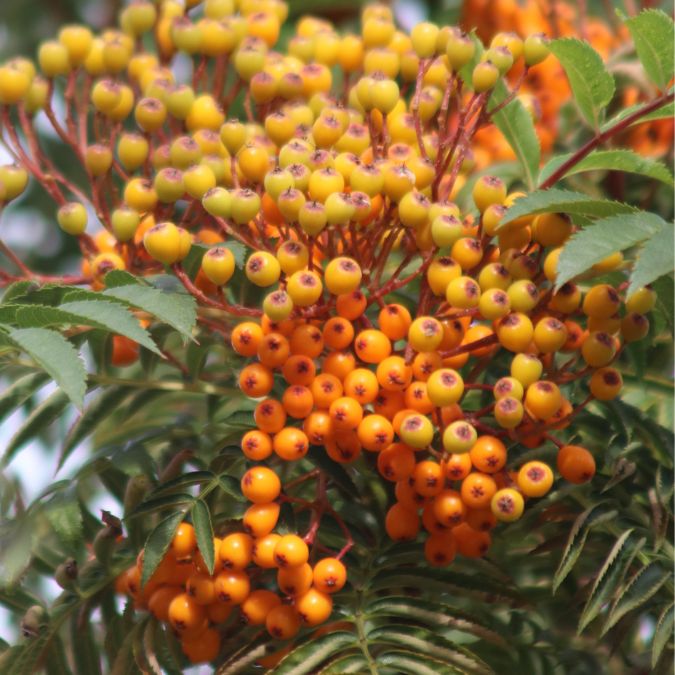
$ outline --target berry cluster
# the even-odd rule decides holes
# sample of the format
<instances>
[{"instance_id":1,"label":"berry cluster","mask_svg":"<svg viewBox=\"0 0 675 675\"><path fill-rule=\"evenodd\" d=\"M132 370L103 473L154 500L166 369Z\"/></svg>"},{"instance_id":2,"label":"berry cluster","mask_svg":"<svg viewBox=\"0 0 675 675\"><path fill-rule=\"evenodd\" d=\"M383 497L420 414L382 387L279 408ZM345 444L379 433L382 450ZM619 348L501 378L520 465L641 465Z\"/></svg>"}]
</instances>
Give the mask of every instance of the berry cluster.
<instances>
[{"instance_id":1,"label":"berry cluster","mask_svg":"<svg viewBox=\"0 0 675 675\"><path fill-rule=\"evenodd\" d=\"M457 28L420 22L408 35L395 27L390 8L375 4L364 9L360 35L339 36L330 22L302 18L285 54L274 49L288 9L281 0L135 0L121 11L119 28L96 36L83 26L68 26L38 50L39 71L28 59L15 59L0 67L1 121L18 165L0 168L0 202L20 196L31 174L56 202L58 226L77 238L83 254L82 276L67 280L101 289L111 269L144 275L170 271L200 303L200 329L226 334L243 364L237 378L242 392L256 400L254 428L241 438L242 453L252 464L241 480L242 493L251 503L243 518L243 529L215 541L216 571L210 576L198 551L193 526L183 523L150 583L140 587L143 558L120 579L120 589L175 629L190 660L213 660L221 646L218 629L237 604L245 620L283 639L329 618L333 597L347 579L342 559L354 542L326 496L326 472L316 468L283 484L274 468L305 458L313 445L335 462L373 464L396 498L385 519L386 531L393 540L417 539L421 525L426 530L425 555L431 565L448 565L457 553L471 558L486 554L496 522L519 519L527 500L544 496L555 482L552 467L536 459L515 467L508 455L513 448L558 445L557 472L572 484L589 481L596 471L593 453L555 438L591 400L611 400L621 392L621 375L612 365L624 345L646 335L655 293L647 287L625 299L625 284L593 283L594 277L622 268L620 252L599 263L588 277L556 287L558 257L576 227L567 214L547 213L505 221L507 210L523 195L492 174L477 178L463 210L453 201L471 174L473 141L548 58L545 36L498 32L487 47ZM42 112L88 174L86 190L65 178L43 153L33 123ZM330 513L344 532L345 545L337 554L315 563L321 519ZM306 534L275 534L282 501L313 514ZM128 365L138 358L138 345L118 336L113 345L113 364ZM317 497L313 502L289 493L308 480L317 480ZM53 107L56 90L65 81L65 115L60 120ZM573 401L574 383L587 377L590 391L585 400ZM205 250L197 272L182 264L190 253ZM491 361L503 365L502 377L489 382L485 371ZM238 304L247 291L265 289L259 303ZM104 229L92 238L86 231L92 212ZM270 590L265 570L276 569L279 594ZM244 245L248 254L241 271L235 254ZM231 316L245 318L231 330ZM231 116L238 105L245 120Z\"/></svg>"},{"instance_id":2,"label":"berry cluster","mask_svg":"<svg viewBox=\"0 0 675 675\"><path fill-rule=\"evenodd\" d=\"M302 625L315 626L326 621L332 611L332 594L340 590L346 582L346 568L336 558L324 558L310 566L308 545L298 536L273 534L280 507L273 501L279 492L278 480L265 468L254 470L247 496L255 492L256 501L243 518L248 533L233 533L214 540L215 564L214 574L210 574L198 548L194 528L187 522L178 527L168 551L147 583L141 588L143 552L139 555L136 563L117 579L116 592L133 597L136 608L149 611L160 621L167 623L175 632L188 659L195 663L213 661L219 653L221 641L218 627L227 621L238 606L241 623L251 626L264 626L272 637L284 640L294 637ZM292 602L284 604L280 595L265 588L251 589L257 575L275 568L278 591Z\"/></svg>"}]
</instances>

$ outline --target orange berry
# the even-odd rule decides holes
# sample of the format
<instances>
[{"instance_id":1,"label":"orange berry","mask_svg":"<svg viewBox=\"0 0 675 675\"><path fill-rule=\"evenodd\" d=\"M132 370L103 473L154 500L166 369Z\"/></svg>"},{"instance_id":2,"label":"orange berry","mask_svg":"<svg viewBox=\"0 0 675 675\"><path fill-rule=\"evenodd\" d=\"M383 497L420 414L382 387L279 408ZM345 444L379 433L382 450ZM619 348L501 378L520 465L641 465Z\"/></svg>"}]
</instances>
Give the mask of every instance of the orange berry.
<instances>
[{"instance_id":1,"label":"orange berry","mask_svg":"<svg viewBox=\"0 0 675 675\"><path fill-rule=\"evenodd\" d=\"M463 479L460 491L462 499L466 506L472 509L479 509L488 507L494 494L497 490L497 486L493 478L489 475L477 472L473 472Z\"/></svg>"},{"instance_id":2,"label":"orange berry","mask_svg":"<svg viewBox=\"0 0 675 675\"><path fill-rule=\"evenodd\" d=\"M407 508L397 501L387 512L385 520L385 528L387 533L390 538L396 541L414 540L417 536L420 526L419 517L416 512Z\"/></svg>"},{"instance_id":3,"label":"orange berry","mask_svg":"<svg viewBox=\"0 0 675 675\"><path fill-rule=\"evenodd\" d=\"M503 443L497 438L493 436L480 436L470 451L471 462L476 470L484 473L493 474L499 471L505 466L507 455L506 449Z\"/></svg>"},{"instance_id":4,"label":"orange berry","mask_svg":"<svg viewBox=\"0 0 675 675\"><path fill-rule=\"evenodd\" d=\"M579 484L587 482L591 480L595 474L596 468L596 464L592 454L586 449L580 446L568 445L560 448L557 458L557 467L560 474L564 479L572 483Z\"/></svg>"},{"instance_id":5,"label":"orange berry","mask_svg":"<svg viewBox=\"0 0 675 675\"><path fill-rule=\"evenodd\" d=\"M298 613L304 623L309 626L315 626L324 622L330 617L333 607L333 602L331 596L316 589L312 588L303 595L298 597L295 606Z\"/></svg>"},{"instance_id":6,"label":"orange berry","mask_svg":"<svg viewBox=\"0 0 675 675\"><path fill-rule=\"evenodd\" d=\"M273 501L279 496L281 489L281 483L279 477L271 469L261 466L250 468L241 479L241 489L244 496L250 501L256 504L267 503Z\"/></svg>"},{"instance_id":7,"label":"orange berry","mask_svg":"<svg viewBox=\"0 0 675 675\"><path fill-rule=\"evenodd\" d=\"M316 563L313 570L313 583L315 588L321 592L331 594L339 591L344 587L347 577L347 572L343 563L339 560L335 558L324 558Z\"/></svg>"},{"instance_id":8,"label":"orange berry","mask_svg":"<svg viewBox=\"0 0 675 675\"><path fill-rule=\"evenodd\" d=\"M517 476L517 483L519 488L524 495L528 497L541 497L548 493L552 486L553 482L553 473L548 465L539 461L530 461L523 465L520 469Z\"/></svg>"},{"instance_id":9,"label":"orange berry","mask_svg":"<svg viewBox=\"0 0 675 675\"><path fill-rule=\"evenodd\" d=\"M302 595L308 591L312 586L313 580L313 571L311 565L304 563L294 567L281 567L277 573L277 584L281 592L289 596L295 596Z\"/></svg>"}]
</instances>

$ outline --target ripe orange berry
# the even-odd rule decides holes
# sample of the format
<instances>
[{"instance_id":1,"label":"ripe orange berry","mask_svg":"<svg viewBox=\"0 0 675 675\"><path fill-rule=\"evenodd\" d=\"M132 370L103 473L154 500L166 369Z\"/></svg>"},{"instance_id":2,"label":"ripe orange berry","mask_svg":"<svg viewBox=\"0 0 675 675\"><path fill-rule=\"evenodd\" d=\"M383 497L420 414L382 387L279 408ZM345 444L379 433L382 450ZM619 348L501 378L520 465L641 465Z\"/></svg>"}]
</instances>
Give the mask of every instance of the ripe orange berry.
<instances>
[{"instance_id":1,"label":"ripe orange berry","mask_svg":"<svg viewBox=\"0 0 675 675\"><path fill-rule=\"evenodd\" d=\"M267 617L272 610L281 605L281 598L276 594L271 591L264 589L259 589L251 592L242 603L240 608L242 621L248 625L261 625L265 623Z\"/></svg>"},{"instance_id":2,"label":"ripe orange berry","mask_svg":"<svg viewBox=\"0 0 675 675\"><path fill-rule=\"evenodd\" d=\"M360 290L356 290L349 293L337 296L336 306L339 317L340 316L353 321L361 316L367 307L367 301L365 296Z\"/></svg>"},{"instance_id":3,"label":"ripe orange berry","mask_svg":"<svg viewBox=\"0 0 675 675\"><path fill-rule=\"evenodd\" d=\"M272 608L267 615L265 622L267 630L271 636L278 639L287 640L295 636L301 627L301 617L296 608L288 605L283 605Z\"/></svg>"},{"instance_id":4,"label":"ripe orange berry","mask_svg":"<svg viewBox=\"0 0 675 675\"><path fill-rule=\"evenodd\" d=\"M314 400L311 391L308 387L300 385L294 385L286 389L283 395L282 400L284 408L289 415L297 419L305 419L311 412L314 405Z\"/></svg>"},{"instance_id":5,"label":"ripe orange berry","mask_svg":"<svg viewBox=\"0 0 675 675\"><path fill-rule=\"evenodd\" d=\"M488 507L494 494L497 490L497 486L493 478L489 475L477 472L471 472L462 482L460 491L462 499L466 506L472 509L480 509Z\"/></svg>"},{"instance_id":6,"label":"ripe orange berry","mask_svg":"<svg viewBox=\"0 0 675 675\"><path fill-rule=\"evenodd\" d=\"M579 484L587 482L591 480L595 474L596 466L593 456L588 450L580 446L568 445L560 448L557 458L557 467L560 474L564 479L572 483Z\"/></svg>"},{"instance_id":7,"label":"ripe orange berry","mask_svg":"<svg viewBox=\"0 0 675 675\"><path fill-rule=\"evenodd\" d=\"M371 451L378 452L390 446L393 441L394 435L394 431L391 422L381 415L375 414L369 414L363 418L357 428L357 436L364 449Z\"/></svg>"},{"instance_id":8,"label":"ripe orange berry","mask_svg":"<svg viewBox=\"0 0 675 675\"><path fill-rule=\"evenodd\" d=\"M169 605L168 610L168 616L169 622L174 629L180 633L202 626L206 620L206 613L204 607L200 605L191 597L186 593L181 593L175 596Z\"/></svg>"},{"instance_id":9,"label":"ripe orange berry","mask_svg":"<svg viewBox=\"0 0 675 675\"><path fill-rule=\"evenodd\" d=\"M416 512L407 508L397 501L387 512L385 520L385 528L387 533L390 538L396 541L414 540L417 536L420 526L419 517Z\"/></svg>"},{"instance_id":10,"label":"ripe orange berry","mask_svg":"<svg viewBox=\"0 0 675 675\"><path fill-rule=\"evenodd\" d=\"M471 471L472 467L470 456L468 453L463 453L459 454L451 454L443 463L443 467L446 479L453 481L460 481L467 477Z\"/></svg>"},{"instance_id":11,"label":"ripe orange berry","mask_svg":"<svg viewBox=\"0 0 675 675\"><path fill-rule=\"evenodd\" d=\"M240 571L249 565L252 559L253 539L249 534L243 533L232 533L223 538L219 547L219 552L221 567L224 569Z\"/></svg>"},{"instance_id":12,"label":"ripe orange berry","mask_svg":"<svg viewBox=\"0 0 675 675\"><path fill-rule=\"evenodd\" d=\"M507 455L506 449L503 443L497 437L485 435L478 438L476 442L470 450L470 455L472 463L475 469L481 472L489 474L497 473L505 466Z\"/></svg>"},{"instance_id":13,"label":"ripe orange berry","mask_svg":"<svg viewBox=\"0 0 675 675\"><path fill-rule=\"evenodd\" d=\"M348 320L342 317L332 317L325 323L322 334L324 342L329 348L337 350L345 349L351 344L355 334L352 323Z\"/></svg>"},{"instance_id":14,"label":"ripe orange berry","mask_svg":"<svg viewBox=\"0 0 675 675\"><path fill-rule=\"evenodd\" d=\"M255 537L262 537L270 534L276 525L278 520L280 508L279 504L275 502L267 503L255 503L248 508L244 514L242 523L245 530Z\"/></svg>"},{"instance_id":15,"label":"ripe orange berry","mask_svg":"<svg viewBox=\"0 0 675 675\"><path fill-rule=\"evenodd\" d=\"M378 317L378 323L381 331L392 341L400 340L405 338L407 334L412 321L410 313L403 305L397 304L389 304L382 308Z\"/></svg>"},{"instance_id":16,"label":"ripe orange berry","mask_svg":"<svg viewBox=\"0 0 675 675\"><path fill-rule=\"evenodd\" d=\"M374 364L379 362L391 354L391 343L384 333L378 330L372 329L367 329L360 332L356 337L354 341L354 349L357 356L366 363Z\"/></svg>"},{"instance_id":17,"label":"ripe orange berry","mask_svg":"<svg viewBox=\"0 0 675 675\"><path fill-rule=\"evenodd\" d=\"M277 573L277 584L281 592L289 596L297 596L302 595L308 591L312 586L313 580L313 571L311 565L304 563L300 565L292 566L280 567Z\"/></svg>"},{"instance_id":18,"label":"ripe orange berry","mask_svg":"<svg viewBox=\"0 0 675 675\"><path fill-rule=\"evenodd\" d=\"M239 376L239 385L243 393L252 398L259 398L268 394L272 389L274 382L274 377L272 371L267 367L261 364L255 363L249 365L242 369Z\"/></svg>"},{"instance_id":19,"label":"ripe orange berry","mask_svg":"<svg viewBox=\"0 0 675 675\"><path fill-rule=\"evenodd\" d=\"M358 437L354 431L338 431L324 442L327 455L334 461L340 463L349 463L355 461L359 456L361 452L361 444Z\"/></svg>"},{"instance_id":20,"label":"ripe orange berry","mask_svg":"<svg viewBox=\"0 0 675 675\"><path fill-rule=\"evenodd\" d=\"M194 664L211 662L217 657L221 646L220 634L215 628L206 628L196 636L184 636L181 641L181 649L193 665Z\"/></svg>"},{"instance_id":21,"label":"ripe orange berry","mask_svg":"<svg viewBox=\"0 0 675 675\"><path fill-rule=\"evenodd\" d=\"M357 368L349 373L344 379L344 395L357 401L363 406L372 403L377 396L379 388L377 377L372 371L364 368Z\"/></svg>"},{"instance_id":22,"label":"ripe orange berry","mask_svg":"<svg viewBox=\"0 0 675 675\"><path fill-rule=\"evenodd\" d=\"M257 354L258 347L263 337L263 333L262 329L259 325L252 322L244 322L237 325L232 331L231 342L233 349L240 355L249 357Z\"/></svg>"},{"instance_id":23,"label":"ripe orange berry","mask_svg":"<svg viewBox=\"0 0 675 675\"><path fill-rule=\"evenodd\" d=\"M613 368L600 368L592 374L589 384L591 392L596 399L604 401L612 400L618 396L622 388L623 382L620 372Z\"/></svg>"},{"instance_id":24,"label":"ripe orange berry","mask_svg":"<svg viewBox=\"0 0 675 675\"><path fill-rule=\"evenodd\" d=\"M401 443L393 443L380 452L377 459L378 472L386 479L393 482L397 482L405 479L412 475L416 464L413 451L408 447Z\"/></svg>"},{"instance_id":25,"label":"ripe orange berry","mask_svg":"<svg viewBox=\"0 0 675 675\"><path fill-rule=\"evenodd\" d=\"M276 544L274 556L275 562L279 568L292 567L296 567L306 563L309 556L309 551L306 543L298 535L288 534L281 537Z\"/></svg>"},{"instance_id":26,"label":"ripe orange berry","mask_svg":"<svg viewBox=\"0 0 675 675\"><path fill-rule=\"evenodd\" d=\"M197 573L190 576L186 583L186 591L191 598L199 605L209 605L215 601L216 595L213 581L208 574Z\"/></svg>"},{"instance_id":27,"label":"ripe orange berry","mask_svg":"<svg viewBox=\"0 0 675 675\"><path fill-rule=\"evenodd\" d=\"M466 508L462 500L460 493L454 490L446 489L437 494L433 500L433 512L438 522L447 527L453 527L465 519Z\"/></svg>"},{"instance_id":28,"label":"ripe orange berry","mask_svg":"<svg viewBox=\"0 0 675 675\"><path fill-rule=\"evenodd\" d=\"M457 546L452 532L446 532L433 534L427 538L424 548L425 558L432 566L448 566L454 559L456 554Z\"/></svg>"},{"instance_id":29,"label":"ripe orange berry","mask_svg":"<svg viewBox=\"0 0 675 675\"><path fill-rule=\"evenodd\" d=\"M329 414L336 431L344 431L355 430L360 423L363 417L363 408L357 401L349 397L343 396L333 401L330 405L329 410Z\"/></svg>"},{"instance_id":30,"label":"ripe orange berry","mask_svg":"<svg viewBox=\"0 0 675 675\"><path fill-rule=\"evenodd\" d=\"M388 391L403 391L410 383L412 379L412 371L403 358L399 356L389 356L381 361L378 365L376 371L376 375L377 381L382 388Z\"/></svg>"},{"instance_id":31,"label":"ripe orange berry","mask_svg":"<svg viewBox=\"0 0 675 675\"><path fill-rule=\"evenodd\" d=\"M457 552L465 557L472 558L478 558L484 556L487 552L491 543L491 537L488 532L475 530L469 524L465 522L452 529L452 533L454 537L457 548Z\"/></svg>"},{"instance_id":32,"label":"ripe orange berry","mask_svg":"<svg viewBox=\"0 0 675 675\"><path fill-rule=\"evenodd\" d=\"M279 432L284 427L286 420L286 412L283 405L275 399L267 398L259 403L256 407L254 413L254 419L256 424L260 430L269 434L273 434Z\"/></svg>"},{"instance_id":33,"label":"ripe orange berry","mask_svg":"<svg viewBox=\"0 0 675 675\"><path fill-rule=\"evenodd\" d=\"M330 617L333 607L332 596L313 588L297 598L295 607L304 624L311 626L315 626L324 622Z\"/></svg>"},{"instance_id":34,"label":"ripe orange berry","mask_svg":"<svg viewBox=\"0 0 675 675\"><path fill-rule=\"evenodd\" d=\"M443 469L439 463L431 460L425 460L420 462L416 465L412 475L415 490L421 495L425 497L431 497L437 495L443 490L444 484L444 480Z\"/></svg>"},{"instance_id":35,"label":"ripe orange berry","mask_svg":"<svg viewBox=\"0 0 675 675\"><path fill-rule=\"evenodd\" d=\"M271 469L261 466L250 468L241 479L241 489L244 496L250 501L256 504L268 503L274 500L279 496L281 489L281 483L279 477Z\"/></svg>"},{"instance_id":36,"label":"ripe orange berry","mask_svg":"<svg viewBox=\"0 0 675 675\"><path fill-rule=\"evenodd\" d=\"M545 421L551 419L560 408L563 402L562 395L557 385L553 382L541 380L533 383L527 389L525 397L525 405L529 413L537 419Z\"/></svg>"},{"instance_id":37,"label":"ripe orange berry","mask_svg":"<svg viewBox=\"0 0 675 675\"><path fill-rule=\"evenodd\" d=\"M291 354L296 355L303 355L313 359L319 356L323 349L324 343L321 331L317 327L310 324L302 324L294 328L289 338Z\"/></svg>"},{"instance_id":38,"label":"ripe orange berry","mask_svg":"<svg viewBox=\"0 0 675 675\"><path fill-rule=\"evenodd\" d=\"M213 582L216 596L218 601L228 603L235 605L240 605L248 596L250 592L250 580L248 576L244 571L238 570L225 570L217 574Z\"/></svg>"},{"instance_id":39,"label":"ripe orange berry","mask_svg":"<svg viewBox=\"0 0 675 675\"><path fill-rule=\"evenodd\" d=\"M181 523L178 527L172 539L170 549L175 558L179 560L190 557L196 550L197 545L196 536L193 526L188 523Z\"/></svg>"},{"instance_id":40,"label":"ripe orange berry","mask_svg":"<svg viewBox=\"0 0 675 675\"><path fill-rule=\"evenodd\" d=\"M344 587L347 577L347 572L343 563L339 560L335 558L324 558L316 563L313 570L313 583L315 588L321 592L330 594L338 592Z\"/></svg>"}]
</instances>

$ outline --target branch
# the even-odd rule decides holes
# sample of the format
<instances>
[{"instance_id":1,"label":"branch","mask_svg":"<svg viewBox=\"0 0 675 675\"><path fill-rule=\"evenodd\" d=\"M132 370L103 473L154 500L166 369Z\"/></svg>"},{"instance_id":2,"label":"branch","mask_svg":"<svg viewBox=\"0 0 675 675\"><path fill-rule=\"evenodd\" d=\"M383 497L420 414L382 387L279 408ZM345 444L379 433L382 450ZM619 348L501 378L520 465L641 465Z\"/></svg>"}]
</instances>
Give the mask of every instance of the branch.
<instances>
[{"instance_id":1,"label":"branch","mask_svg":"<svg viewBox=\"0 0 675 675\"><path fill-rule=\"evenodd\" d=\"M675 94L672 92L666 92L630 115L613 125L603 132L598 134L589 140L540 185L538 189L546 189L551 187L566 174L569 169L577 164L589 154L596 147L625 129L645 115L671 102L675 101Z\"/></svg>"}]
</instances>

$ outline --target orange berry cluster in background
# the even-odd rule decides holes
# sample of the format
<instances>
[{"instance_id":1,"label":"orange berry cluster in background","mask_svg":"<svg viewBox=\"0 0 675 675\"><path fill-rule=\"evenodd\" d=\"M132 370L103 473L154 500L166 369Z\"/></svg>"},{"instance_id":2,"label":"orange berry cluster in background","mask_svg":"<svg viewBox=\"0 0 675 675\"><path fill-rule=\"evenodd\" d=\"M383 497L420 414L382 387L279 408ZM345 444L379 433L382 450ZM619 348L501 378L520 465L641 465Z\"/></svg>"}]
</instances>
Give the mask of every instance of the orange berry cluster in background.
<instances>
[{"instance_id":1,"label":"orange berry cluster in background","mask_svg":"<svg viewBox=\"0 0 675 675\"><path fill-rule=\"evenodd\" d=\"M175 632L188 659L195 663L213 661L219 653L221 640L218 628L238 612L241 622L250 626L264 626L271 636L284 641L294 637L302 625L315 626L326 621L332 612L332 594L340 590L346 582L346 567L336 558L324 558L310 566L308 546L299 536L273 534L280 506L272 501L278 494L278 479L263 468L257 470L254 482L257 498L269 500L255 503L246 513L244 521L247 532L235 533L214 539L215 563L214 573L210 575L198 549L194 529L189 523L180 524L169 549L149 581L141 588L143 553L139 555L137 563L118 578L116 590L133 598L137 609L150 611L159 621L167 623ZM253 587L260 572L275 569L278 592Z\"/></svg>"}]
</instances>

